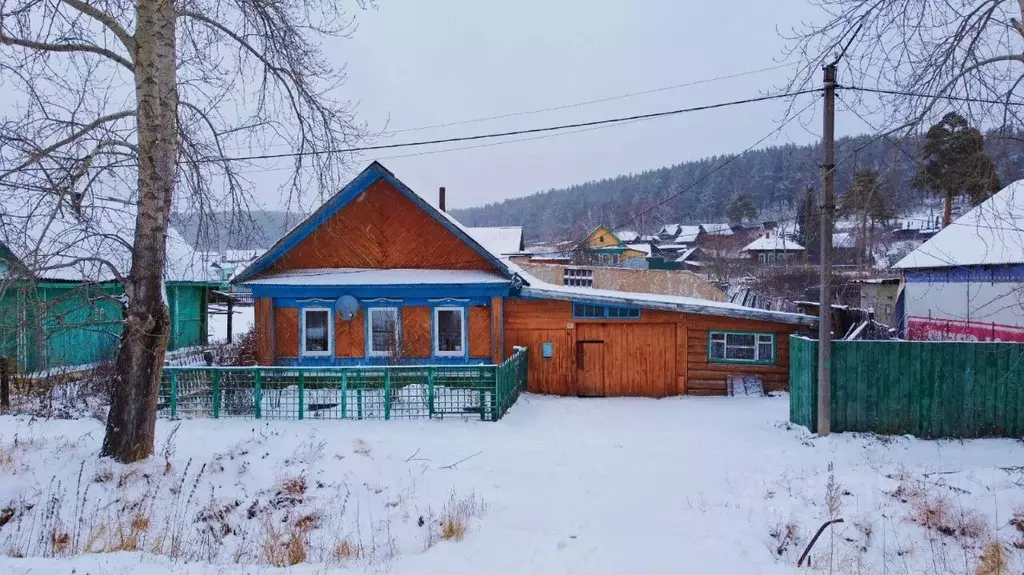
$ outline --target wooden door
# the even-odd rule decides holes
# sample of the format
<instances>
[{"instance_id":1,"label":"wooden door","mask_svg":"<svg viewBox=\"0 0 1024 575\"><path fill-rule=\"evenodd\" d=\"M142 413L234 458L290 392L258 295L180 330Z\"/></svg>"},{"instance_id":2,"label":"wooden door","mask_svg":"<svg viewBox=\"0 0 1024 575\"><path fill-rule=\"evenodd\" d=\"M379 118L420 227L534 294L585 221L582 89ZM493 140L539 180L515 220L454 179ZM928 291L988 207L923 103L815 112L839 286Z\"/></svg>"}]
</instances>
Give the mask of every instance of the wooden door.
<instances>
[{"instance_id":1,"label":"wooden door","mask_svg":"<svg viewBox=\"0 0 1024 575\"><path fill-rule=\"evenodd\" d=\"M577 345L577 379L578 395L585 397L605 397L604 368L604 342L600 340L578 340Z\"/></svg>"}]
</instances>

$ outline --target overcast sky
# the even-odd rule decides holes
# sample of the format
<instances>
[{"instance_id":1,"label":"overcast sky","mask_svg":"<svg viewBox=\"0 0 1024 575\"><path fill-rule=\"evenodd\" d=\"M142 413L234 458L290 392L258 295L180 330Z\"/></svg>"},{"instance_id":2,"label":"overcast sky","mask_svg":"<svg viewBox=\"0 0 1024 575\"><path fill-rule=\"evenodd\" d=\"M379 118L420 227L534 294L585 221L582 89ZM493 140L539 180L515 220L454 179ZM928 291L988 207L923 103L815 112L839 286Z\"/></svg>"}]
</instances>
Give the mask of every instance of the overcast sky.
<instances>
[{"instance_id":1,"label":"overcast sky","mask_svg":"<svg viewBox=\"0 0 1024 575\"><path fill-rule=\"evenodd\" d=\"M344 96L357 102L359 117L374 129L402 130L559 106L772 67L779 63L784 43L778 32L819 16L806 0L735 0L728 2L681 2L677 0L526 0L499 3L468 0L377 0L377 10L358 12L359 27L352 39L332 42L328 48L334 62L347 64L349 80L341 89ZM448 187L449 207L466 207L619 174L642 171L710 155L742 151L775 128L782 115L782 103L768 102L500 145L413 156L418 153L480 144L455 144L380 152L360 159L359 168L376 158L422 195L434 201L438 185ZM783 84L793 69L777 69L742 77L585 106L441 128L394 133L381 141L399 142L527 128L673 109L759 95ZM773 142L811 142L820 134L820 117L807 115L809 125L790 124ZM863 124L840 118L840 133L863 132Z\"/></svg>"}]
</instances>

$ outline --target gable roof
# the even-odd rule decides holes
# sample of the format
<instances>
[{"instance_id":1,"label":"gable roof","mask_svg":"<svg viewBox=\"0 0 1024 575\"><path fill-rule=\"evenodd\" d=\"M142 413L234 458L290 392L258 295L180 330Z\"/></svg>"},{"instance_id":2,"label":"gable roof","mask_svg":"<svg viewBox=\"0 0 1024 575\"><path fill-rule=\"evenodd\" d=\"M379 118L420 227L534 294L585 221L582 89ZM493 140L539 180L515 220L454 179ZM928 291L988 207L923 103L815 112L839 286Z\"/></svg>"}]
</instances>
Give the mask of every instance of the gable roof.
<instances>
[{"instance_id":1,"label":"gable roof","mask_svg":"<svg viewBox=\"0 0 1024 575\"><path fill-rule=\"evenodd\" d=\"M420 209L443 226L460 240L490 263L505 277L511 278L511 273L507 265L472 236L468 230L448 214L439 210L430 204L398 179L378 161L374 161L350 182L309 216L287 233L265 252L232 279L232 283L242 283L267 270L294 247L309 236L321 225L375 183L382 180L386 182L411 201Z\"/></svg>"},{"instance_id":2,"label":"gable roof","mask_svg":"<svg viewBox=\"0 0 1024 575\"><path fill-rule=\"evenodd\" d=\"M729 223L713 223L707 224L700 224L700 226L708 235L719 236L729 236L733 235L733 231Z\"/></svg>"},{"instance_id":3,"label":"gable roof","mask_svg":"<svg viewBox=\"0 0 1024 575\"><path fill-rule=\"evenodd\" d=\"M804 247L791 240L789 240L777 234L768 237L760 236L749 244L742 248L739 252L756 251L805 251Z\"/></svg>"},{"instance_id":4,"label":"gable roof","mask_svg":"<svg viewBox=\"0 0 1024 575\"><path fill-rule=\"evenodd\" d=\"M82 205L76 210L64 196L13 193L5 197L0 212L0 255L5 250L17 264L25 267L24 273L38 280L89 282L109 282L128 275L131 267L136 213L134 202L105 199ZM214 283L218 281L215 273L175 228L168 228L166 241L165 280L169 282ZM6 267L0 263L0 271Z\"/></svg>"},{"instance_id":5,"label":"gable roof","mask_svg":"<svg viewBox=\"0 0 1024 575\"><path fill-rule=\"evenodd\" d=\"M499 256L524 252L523 231L522 226L502 226L500 227L469 227L465 229L476 241L493 254Z\"/></svg>"},{"instance_id":6,"label":"gable roof","mask_svg":"<svg viewBox=\"0 0 1024 575\"><path fill-rule=\"evenodd\" d=\"M1024 180L1017 180L972 209L930 238L902 259L893 267L897 269L915 269L986 265L1019 264L1024 263Z\"/></svg>"},{"instance_id":7,"label":"gable roof","mask_svg":"<svg viewBox=\"0 0 1024 575\"><path fill-rule=\"evenodd\" d=\"M676 239L676 243L689 243L694 242L702 231L700 225L667 224L661 228L660 233L672 236Z\"/></svg>"},{"instance_id":8,"label":"gable roof","mask_svg":"<svg viewBox=\"0 0 1024 575\"><path fill-rule=\"evenodd\" d=\"M601 224L596 227L583 241L579 243L577 247L582 248L601 248L613 246L624 246L623 242L608 226ZM609 237L615 242L612 244L608 244L600 246L590 246L590 242L595 238L603 235Z\"/></svg>"}]
</instances>

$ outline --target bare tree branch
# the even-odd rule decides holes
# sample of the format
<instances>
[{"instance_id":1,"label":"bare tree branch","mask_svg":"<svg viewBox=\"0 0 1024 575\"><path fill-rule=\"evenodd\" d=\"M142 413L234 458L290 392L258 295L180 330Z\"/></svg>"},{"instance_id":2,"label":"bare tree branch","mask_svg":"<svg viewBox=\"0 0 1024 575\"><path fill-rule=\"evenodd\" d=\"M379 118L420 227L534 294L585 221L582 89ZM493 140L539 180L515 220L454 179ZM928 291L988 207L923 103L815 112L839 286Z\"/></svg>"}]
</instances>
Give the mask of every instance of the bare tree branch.
<instances>
[{"instance_id":1,"label":"bare tree branch","mask_svg":"<svg viewBox=\"0 0 1024 575\"><path fill-rule=\"evenodd\" d=\"M114 34L120 41L134 60L134 56L136 48L136 43L134 37L126 31L124 27L113 16L94 6L80 0L60 0L65 4L78 11L89 16L102 24Z\"/></svg>"},{"instance_id":2,"label":"bare tree branch","mask_svg":"<svg viewBox=\"0 0 1024 575\"><path fill-rule=\"evenodd\" d=\"M130 71L134 71L134 66L132 62L110 50L88 43L74 43L70 42L64 43L39 42L28 39L9 37L0 30L0 44L16 46L38 51L51 52L79 52L96 54L116 62Z\"/></svg>"}]
</instances>

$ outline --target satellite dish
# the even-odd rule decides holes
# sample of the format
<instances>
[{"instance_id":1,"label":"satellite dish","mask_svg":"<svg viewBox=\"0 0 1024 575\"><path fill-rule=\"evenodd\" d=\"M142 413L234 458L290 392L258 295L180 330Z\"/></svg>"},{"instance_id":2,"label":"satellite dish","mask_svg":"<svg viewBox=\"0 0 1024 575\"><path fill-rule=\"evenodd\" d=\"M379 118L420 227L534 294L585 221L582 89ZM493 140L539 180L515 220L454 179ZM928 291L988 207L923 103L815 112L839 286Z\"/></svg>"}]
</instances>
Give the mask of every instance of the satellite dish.
<instances>
[{"instance_id":1,"label":"satellite dish","mask_svg":"<svg viewBox=\"0 0 1024 575\"><path fill-rule=\"evenodd\" d=\"M359 309L359 303L357 299L350 295L344 295L339 297L335 305L336 311L343 320L349 320L353 318Z\"/></svg>"}]
</instances>

